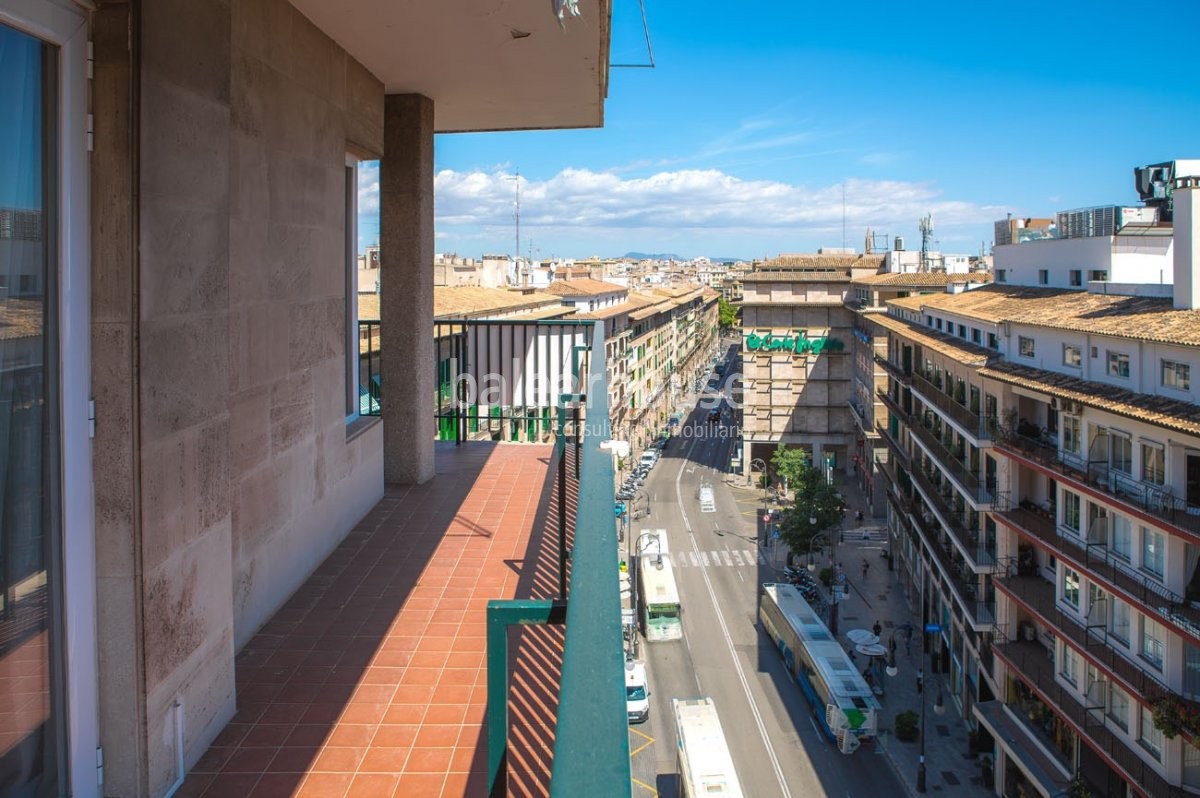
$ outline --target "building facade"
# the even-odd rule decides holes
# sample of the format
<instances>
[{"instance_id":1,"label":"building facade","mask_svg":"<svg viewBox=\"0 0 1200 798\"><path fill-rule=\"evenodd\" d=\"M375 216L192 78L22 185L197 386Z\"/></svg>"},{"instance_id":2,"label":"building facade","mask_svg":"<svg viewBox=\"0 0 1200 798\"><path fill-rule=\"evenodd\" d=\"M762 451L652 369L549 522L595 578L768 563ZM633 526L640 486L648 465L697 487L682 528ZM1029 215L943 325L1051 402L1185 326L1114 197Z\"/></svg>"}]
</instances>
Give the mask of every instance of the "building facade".
<instances>
[{"instance_id":1,"label":"building facade","mask_svg":"<svg viewBox=\"0 0 1200 798\"><path fill-rule=\"evenodd\" d=\"M1097 795L1185 795L1200 792L1200 722L1200 423L1200 389L1192 377L1200 366L1200 306L1195 295L1197 222L1191 207L1200 190L1193 179L1177 183L1168 297L1159 287L1093 282L1087 289L1038 285L993 285L966 292L899 297L871 319L887 333L883 423L877 427L890 452L884 470L892 550L926 621L941 628L930 641L935 673L996 754L996 792L1053 795L1078 787ZM1054 267L1056 278L1070 272L1070 263ZM1044 242L1011 244L1028 252Z\"/></svg>"},{"instance_id":2,"label":"building facade","mask_svg":"<svg viewBox=\"0 0 1200 798\"><path fill-rule=\"evenodd\" d=\"M882 256L830 255L792 255L761 263L742 277L742 462L749 466L755 459L767 464L778 445L803 448L815 462L842 474L847 468L856 443L851 416L854 314L847 306L852 278L876 273L882 264Z\"/></svg>"}]
</instances>

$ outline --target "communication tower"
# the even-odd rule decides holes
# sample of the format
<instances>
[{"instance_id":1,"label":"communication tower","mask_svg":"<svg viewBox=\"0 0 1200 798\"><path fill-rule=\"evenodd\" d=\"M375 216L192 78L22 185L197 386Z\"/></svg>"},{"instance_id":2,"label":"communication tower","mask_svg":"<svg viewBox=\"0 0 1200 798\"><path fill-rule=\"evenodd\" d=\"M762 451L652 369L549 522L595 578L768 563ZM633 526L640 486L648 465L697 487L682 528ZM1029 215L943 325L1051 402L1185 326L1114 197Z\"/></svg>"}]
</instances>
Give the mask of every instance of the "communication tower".
<instances>
[{"instance_id":1,"label":"communication tower","mask_svg":"<svg viewBox=\"0 0 1200 798\"><path fill-rule=\"evenodd\" d=\"M919 270L923 272L930 270L928 260L929 254L929 243L932 238L934 230L934 226L931 213L927 215L919 221L919 230L921 234L921 240L920 261Z\"/></svg>"}]
</instances>

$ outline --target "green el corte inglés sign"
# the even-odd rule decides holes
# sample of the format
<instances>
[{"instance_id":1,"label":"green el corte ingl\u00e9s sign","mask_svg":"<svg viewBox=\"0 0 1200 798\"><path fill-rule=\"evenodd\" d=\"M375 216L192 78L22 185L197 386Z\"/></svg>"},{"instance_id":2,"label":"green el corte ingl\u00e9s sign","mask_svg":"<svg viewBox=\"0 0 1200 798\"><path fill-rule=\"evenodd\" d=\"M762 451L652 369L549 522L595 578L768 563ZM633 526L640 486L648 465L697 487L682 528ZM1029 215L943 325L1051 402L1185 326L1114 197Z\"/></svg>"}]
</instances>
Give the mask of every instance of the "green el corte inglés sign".
<instances>
[{"instance_id":1,"label":"green el corte ingl\u00e9s sign","mask_svg":"<svg viewBox=\"0 0 1200 798\"><path fill-rule=\"evenodd\" d=\"M825 336L809 338L806 331L800 329L793 335L777 336L771 333L760 335L752 332L747 337L747 350L767 352L771 351L790 352L797 355L806 353L819 354L825 351L842 351L843 343L839 340Z\"/></svg>"}]
</instances>

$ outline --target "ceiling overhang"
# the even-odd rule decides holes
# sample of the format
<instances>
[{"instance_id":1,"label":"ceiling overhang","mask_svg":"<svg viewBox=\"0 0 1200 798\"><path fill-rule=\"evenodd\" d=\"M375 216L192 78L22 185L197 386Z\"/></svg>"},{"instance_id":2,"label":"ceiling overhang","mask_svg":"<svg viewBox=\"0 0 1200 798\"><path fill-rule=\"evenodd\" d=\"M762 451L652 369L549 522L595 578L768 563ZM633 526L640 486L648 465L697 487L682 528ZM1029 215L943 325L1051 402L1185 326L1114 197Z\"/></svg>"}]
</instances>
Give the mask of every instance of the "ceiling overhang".
<instances>
[{"instance_id":1,"label":"ceiling overhang","mask_svg":"<svg viewBox=\"0 0 1200 798\"><path fill-rule=\"evenodd\" d=\"M291 0L297 9L383 82L386 94L421 94L433 99L436 133L476 131L601 127L608 86L611 0L578 0L579 17L566 13L560 24L553 0L448 0L419 2L390 0Z\"/></svg>"}]
</instances>

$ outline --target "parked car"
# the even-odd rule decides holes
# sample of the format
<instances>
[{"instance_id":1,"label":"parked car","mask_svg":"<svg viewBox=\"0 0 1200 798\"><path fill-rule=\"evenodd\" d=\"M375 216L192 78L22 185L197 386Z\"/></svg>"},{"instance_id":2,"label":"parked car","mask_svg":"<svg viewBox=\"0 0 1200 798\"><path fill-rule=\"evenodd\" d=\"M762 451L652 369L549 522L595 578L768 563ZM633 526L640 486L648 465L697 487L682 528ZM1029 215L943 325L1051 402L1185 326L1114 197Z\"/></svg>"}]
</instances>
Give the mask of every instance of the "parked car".
<instances>
[{"instance_id":1,"label":"parked car","mask_svg":"<svg viewBox=\"0 0 1200 798\"><path fill-rule=\"evenodd\" d=\"M645 666L642 662L633 662L627 665L626 675L627 716L630 723L641 723L648 719L650 706L649 701L649 692Z\"/></svg>"},{"instance_id":2,"label":"parked car","mask_svg":"<svg viewBox=\"0 0 1200 798\"><path fill-rule=\"evenodd\" d=\"M709 424L718 423L721 419L721 413L719 409L713 408L708 411L707 419Z\"/></svg>"},{"instance_id":3,"label":"parked car","mask_svg":"<svg viewBox=\"0 0 1200 798\"><path fill-rule=\"evenodd\" d=\"M643 468L647 470L651 469L656 464L659 457L658 451L652 448L644 452L641 456L639 463L639 468Z\"/></svg>"}]
</instances>

